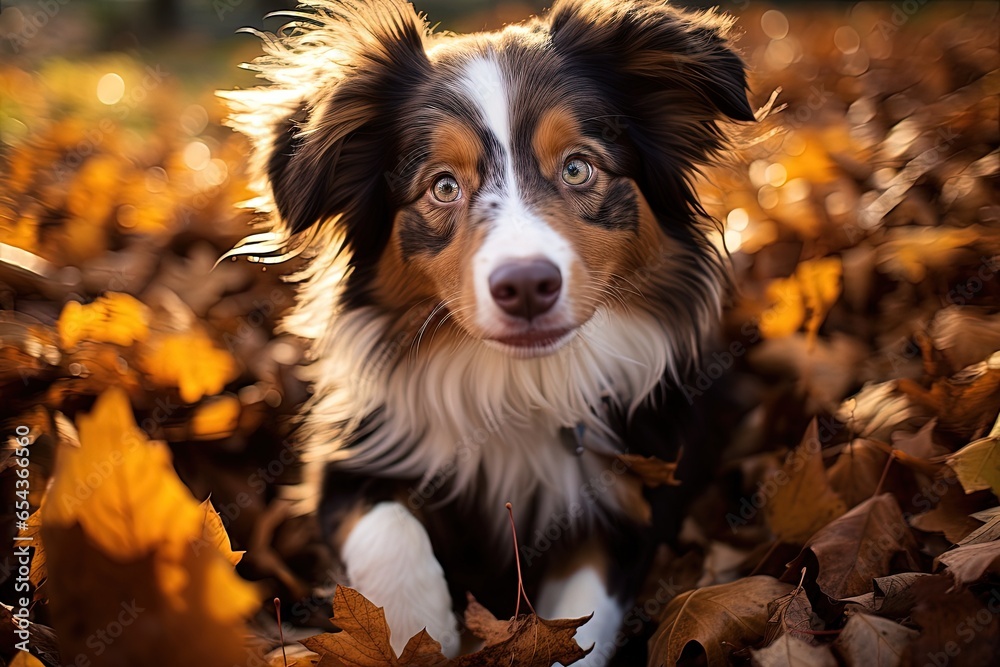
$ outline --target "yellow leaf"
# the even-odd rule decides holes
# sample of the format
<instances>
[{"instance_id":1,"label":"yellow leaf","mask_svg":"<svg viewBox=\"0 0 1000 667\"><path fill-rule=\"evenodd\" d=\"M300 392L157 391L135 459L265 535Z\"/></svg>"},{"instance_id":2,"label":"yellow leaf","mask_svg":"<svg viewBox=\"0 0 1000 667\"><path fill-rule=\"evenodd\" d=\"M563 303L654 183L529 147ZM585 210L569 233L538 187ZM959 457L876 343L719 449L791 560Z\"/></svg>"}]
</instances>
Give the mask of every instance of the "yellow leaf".
<instances>
[{"instance_id":1,"label":"yellow leaf","mask_svg":"<svg viewBox=\"0 0 1000 667\"><path fill-rule=\"evenodd\" d=\"M796 279L792 277L785 279L777 279L771 282L766 290L766 297L770 305L762 314L759 321L759 327L762 335L767 338L776 338L788 336L796 332L801 326L805 317L805 308L800 287Z\"/></svg>"},{"instance_id":2,"label":"yellow leaf","mask_svg":"<svg viewBox=\"0 0 1000 667\"><path fill-rule=\"evenodd\" d=\"M801 262L794 274L788 278L773 280L765 290L769 306L761 315L759 325L762 336L769 338L778 338L788 336L796 332L805 323L809 340L813 341L829 310L839 297L841 288L842 264L838 257L831 257Z\"/></svg>"},{"instance_id":3,"label":"yellow leaf","mask_svg":"<svg viewBox=\"0 0 1000 667\"><path fill-rule=\"evenodd\" d=\"M113 389L101 395L91 413L80 417L78 421L80 448L61 448L53 482L41 514L43 530L79 524L91 542L103 553L127 560L135 560L154 552L164 557L158 562L161 587L170 595L186 585L186 575L175 566L182 553L203 537L206 524L212 521L205 507L197 502L174 472L169 448L161 442L150 442L135 424L127 397L121 390Z\"/></svg>"},{"instance_id":4,"label":"yellow leaf","mask_svg":"<svg viewBox=\"0 0 1000 667\"><path fill-rule=\"evenodd\" d=\"M190 429L192 437L199 440L217 439L227 437L235 431L239 420L241 409L240 401L232 396L219 396L199 406L191 420Z\"/></svg>"},{"instance_id":5,"label":"yellow leaf","mask_svg":"<svg viewBox=\"0 0 1000 667\"><path fill-rule=\"evenodd\" d=\"M150 313L145 305L130 295L112 292L86 305L73 301L66 304L59 318L57 325L64 349L70 349L84 339L112 343L123 346L131 346L134 342L144 340L148 336Z\"/></svg>"},{"instance_id":6,"label":"yellow leaf","mask_svg":"<svg viewBox=\"0 0 1000 667\"><path fill-rule=\"evenodd\" d=\"M210 338L201 329L184 333L163 334L150 342L150 351L142 357L141 364L152 381L163 386L175 386L179 388L181 399L188 403L194 403L204 396L218 394L236 374L236 362L229 353L215 347Z\"/></svg>"},{"instance_id":7,"label":"yellow leaf","mask_svg":"<svg viewBox=\"0 0 1000 667\"><path fill-rule=\"evenodd\" d=\"M232 564L236 560L217 516L209 504L197 502L175 473L166 444L148 441L135 424L127 396L115 388L100 396L92 412L78 419L80 446L60 448L52 483L42 511L42 532L47 554L49 595L55 628L67 653L94 651L93 636L113 621L132 626L104 649L104 664L213 665L241 664L245 659L243 618L259 605L255 589L235 575Z\"/></svg>"},{"instance_id":8,"label":"yellow leaf","mask_svg":"<svg viewBox=\"0 0 1000 667\"><path fill-rule=\"evenodd\" d=\"M235 567L240 561L246 551L232 551L231 542L221 518L208 498L200 506L204 513L202 539L208 544L218 549L229 562Z\"/></svg>"}]
</instances>

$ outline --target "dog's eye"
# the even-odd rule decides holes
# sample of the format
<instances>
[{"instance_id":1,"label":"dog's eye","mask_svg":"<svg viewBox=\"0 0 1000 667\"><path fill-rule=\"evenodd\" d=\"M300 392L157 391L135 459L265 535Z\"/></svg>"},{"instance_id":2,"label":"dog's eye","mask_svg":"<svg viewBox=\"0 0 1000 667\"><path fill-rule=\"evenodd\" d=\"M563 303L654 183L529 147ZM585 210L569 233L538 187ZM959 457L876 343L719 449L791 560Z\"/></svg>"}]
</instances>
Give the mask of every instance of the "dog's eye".
<instances>
[{"instance_id":1,"label":"dog's eye","mask_svg":"<svg viewBox=\"0 0 1000 667\"><path fill-rule=\"evenodd\" d=\"M456 179L450 175L443 175L436 180L431 189L432 194L435 199L443 203L450 203L456 201L459 197L461 193L460 187Z\"/></svg>"},{"instance_id":2,"label":"dog's eye","mask_svg":"<svg viewBox=\"0 0 1000 667\"><path fill-rule=\"evenodd\" d=\"M574 157L567 160L563 167L562 176L564 182L570 185L577 186L586 184L590 179L593 172L592 166L586 161L578 157Z\"/></svg>"}]
</instances>

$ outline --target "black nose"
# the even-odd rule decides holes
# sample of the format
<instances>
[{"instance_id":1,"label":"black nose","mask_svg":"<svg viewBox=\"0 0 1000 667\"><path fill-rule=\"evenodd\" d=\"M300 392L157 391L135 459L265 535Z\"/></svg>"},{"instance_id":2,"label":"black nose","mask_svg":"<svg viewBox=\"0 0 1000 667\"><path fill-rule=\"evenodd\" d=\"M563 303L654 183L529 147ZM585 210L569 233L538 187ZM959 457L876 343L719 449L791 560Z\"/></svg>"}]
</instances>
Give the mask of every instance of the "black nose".
<instances>
[{"instance_id":1,"label":"black nose","mask_svg":"<svg viewBox=\"0 0 1000 667\"><path fill-rule=\"evenodd\" d=\"M558 299L562 283L559 268L550 261L539 259L508 262L494 270L489 277L490 292L494 300L501 309L513 316L529 319L549 311Z\"/></svg>"}]
</instances>

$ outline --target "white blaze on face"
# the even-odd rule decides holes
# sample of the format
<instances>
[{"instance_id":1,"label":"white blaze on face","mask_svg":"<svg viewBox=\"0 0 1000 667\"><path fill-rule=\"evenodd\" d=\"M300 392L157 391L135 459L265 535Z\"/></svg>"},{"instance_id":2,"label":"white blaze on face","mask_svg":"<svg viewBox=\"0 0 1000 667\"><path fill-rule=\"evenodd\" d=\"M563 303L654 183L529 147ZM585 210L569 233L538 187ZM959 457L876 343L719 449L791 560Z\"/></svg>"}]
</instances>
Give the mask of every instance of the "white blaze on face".
<instances>
[{"instance_id":1,"label":"white blaze on face","mask_svg":"<svg viewBox=\"0 0 1000 667\"><path fill-rule=\"evenodd\" d=\"M563 286L562 294L552 313L557 314L564 309L565 296L570 290L571 268L577 256L570 243L554 229L527 207L518 187L514 169L510 98L507 84L499 65L493 57L475 58L466 65L461 84L481 115L481 119L503 149L503 171L500 191L480 192L480 201L486 206L496 205L489 209L489 230L473 259L473 276L477 305L477 321L484 329L497 330L497 321L504 321L505 315L494 302L489 290L489 275L507 261L522 259L547 259L557 266L562 274Z\"/></svg>"}]
</instances>

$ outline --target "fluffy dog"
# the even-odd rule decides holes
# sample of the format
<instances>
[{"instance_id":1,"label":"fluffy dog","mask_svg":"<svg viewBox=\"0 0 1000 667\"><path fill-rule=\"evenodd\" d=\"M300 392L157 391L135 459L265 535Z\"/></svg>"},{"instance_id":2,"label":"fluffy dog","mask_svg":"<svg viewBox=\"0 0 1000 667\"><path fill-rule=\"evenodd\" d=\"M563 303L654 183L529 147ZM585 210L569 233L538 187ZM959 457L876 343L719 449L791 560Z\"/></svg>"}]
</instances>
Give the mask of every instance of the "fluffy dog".
<instances>
[{"instance_id":1,"label":"fluffy dog","mask_svg":"<svg viewBox=\"0 0 1000 667\"><path fill-rule=\"evenodd\" d=\"M308 0L277 35L264 35L265 54L252 65L270 85L230 93L234 125L254 140L259 210L270 216L279 241L309 257L297 306L286 327L312 341L313 396L304 410L302 436L312 475L304 499L318 501L318 515L352 585L385 609L396 649L424 626L453 655L460 646L455 610L467 589L487 600L499 587L513 603L512 554L504 502L512 501L521 535L526 582L543 617L595 615L577 635L582 645L597 644L585 664L604 665L613 653L653 542L681 510L668 490L641 490L621 453L673 458L692 409L673 393L717 321L726 278L722 258L706 236L712 228L692 189L693 174L725 148L725 122L751 120L744 63L728 42L731 20L714 13L687 13L651 0L557 0L547 15L491 33L435 35L411 6L397 0ZM687 438L685 459L698 460L698 433Z\"/></svg>"}]
</instances>

